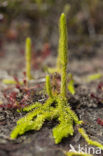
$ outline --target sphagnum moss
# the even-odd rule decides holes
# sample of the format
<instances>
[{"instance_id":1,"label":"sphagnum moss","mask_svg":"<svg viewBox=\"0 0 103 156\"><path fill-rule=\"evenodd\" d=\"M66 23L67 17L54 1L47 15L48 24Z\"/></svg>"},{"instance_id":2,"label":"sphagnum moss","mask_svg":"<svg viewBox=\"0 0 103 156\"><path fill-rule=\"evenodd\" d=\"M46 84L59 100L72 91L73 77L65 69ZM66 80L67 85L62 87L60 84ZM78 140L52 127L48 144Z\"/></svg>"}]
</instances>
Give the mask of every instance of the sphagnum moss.
<instances>
[{"instance_id":1,"label":"sphagnum moss","mask_svg":"<svg viewBox=\"0 0 103 156\"><path fill-rule=\"evenodd\" d=\"M56 145L57 144L61 142L62 138L67 137L74 134L73 123L77 124L78 130L88 143L101 148L102 150L103 148L103 147L100 143L90 140L84 130L80 128L80 126L82 123L82 121L80 121L74 111L73 111L68 103L68 101L66 95L66 83L67 75L66 71L67 67L67 38L66 23L66 19L64 14L62 14L60 18L60 27L61 29L60 34L61 38L59 42L60 45L59 45L61 52L60 52L62 57L61 58L60 62L61 66L61 89L60 94L56 96L54 94L53 96L52 90L50 84L50 78L48 74L46 77L46 85L47 93L49 97L45 102L44 104L37 102L29 106L24 108L23 111L30 112L23 117L17 121L17 125L14 129L11 134L11 138L14 139L19 135L21 135L30 130L40 130L40 129L43 125L46 119L47 120L57 119L59 122L59 124L55 127L53 129L53 136L55 140Z\"/></svg>"}]
</instances>

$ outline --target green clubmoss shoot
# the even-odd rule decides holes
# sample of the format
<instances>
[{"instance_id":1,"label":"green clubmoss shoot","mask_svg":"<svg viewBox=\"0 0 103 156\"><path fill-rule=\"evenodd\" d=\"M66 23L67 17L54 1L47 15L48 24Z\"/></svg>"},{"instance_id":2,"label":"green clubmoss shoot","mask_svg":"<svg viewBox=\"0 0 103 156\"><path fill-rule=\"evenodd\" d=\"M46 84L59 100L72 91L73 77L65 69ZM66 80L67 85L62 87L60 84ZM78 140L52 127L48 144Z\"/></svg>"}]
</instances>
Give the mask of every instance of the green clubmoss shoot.
<instances>
[{"instance_id":1,"label":"green clubmoss shoot","mask_svg":"<svg viewBox=\"0 0 103 156\"><path fill-rule=\"evenodd\" d=\"M50 81L50 76L48 74L46 77L46 89L48 95L50 95L48 96L52 98L53 96L52 95L52 91Z\"/></svg>"},{"instance_id":2,"label":"green clubmoss shoot","mask_svg":"<svg viewBox=\"0 0 103 156\"><path fill-rule=\"evenodd\" d=\"M31 80L32 79L31 70L31 39L28 37L26 40L25 51L26 65L26 72L27 80ZM2 83L3 82L5 84L15 84L18 83L14 80L10 79L3 79ZM20 82L21 86L23 83L21 80Z\"/></svg>"},{"instance_id":3,"label":"green clubmoss shoot","mask_svg":"<svg viewBox=\"0 0 103 156\"><path fill-rule=\"evenodd\" d=\"M26 63L26 75L28 80L31 80L32 79L31 72L31 40L32 39L28 38L26 40L26 47L25 51Z\"/></svg>"}]
</instances>

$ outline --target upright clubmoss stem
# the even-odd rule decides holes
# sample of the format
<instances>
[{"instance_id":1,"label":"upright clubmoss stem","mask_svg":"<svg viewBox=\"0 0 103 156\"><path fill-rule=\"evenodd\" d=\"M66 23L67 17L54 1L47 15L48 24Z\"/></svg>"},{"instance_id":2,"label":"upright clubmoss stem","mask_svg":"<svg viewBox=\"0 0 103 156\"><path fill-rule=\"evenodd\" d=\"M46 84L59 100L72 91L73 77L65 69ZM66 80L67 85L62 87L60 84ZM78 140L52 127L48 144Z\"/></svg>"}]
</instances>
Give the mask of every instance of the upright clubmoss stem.
<instances>
[{"instance_id":1,"label":"upright clubmoss stem","mask_svg":"<svg viewBox=\"0 0 103 156\"><path fill-rule=\"evenodd\" d=\"M50 95L48 96L52 98L52 91L50 83L50 76L48 74L46 77L46 88L47 94Z\"/></svg>"},{"instance_id":2,"label":"upright clubmoss stem","mask_svg":"<svg viewBox=\"0 0 103 156\"><path fill-rule=\"evenodd\" d=\"M66 81L67 83L67 70L66 72L67 68L67 53L68 47L67 43L68 45L67 40L67 29L66 22L66 18L64 13L62 13L60 19L60 26L59 24L60 28L60 33L59 48L59 62L61 66L61 95L64 97L66 97L66 92L67 86Z\"/></svg>"},{"instance_id":3,"label":"upright clubmoss stem","mask_svg":"<svg viewBox=\"0 0 103 156\"><path fill-rule=\"evenodd\" d=\"M26 51L24 52L26 52L25 56L26 54L25 58L26 56L26 75L28 80L30 80L32 78L31 73L31 40L32 39L28 38L26 40Z\"/></svg>"}]
</instances>

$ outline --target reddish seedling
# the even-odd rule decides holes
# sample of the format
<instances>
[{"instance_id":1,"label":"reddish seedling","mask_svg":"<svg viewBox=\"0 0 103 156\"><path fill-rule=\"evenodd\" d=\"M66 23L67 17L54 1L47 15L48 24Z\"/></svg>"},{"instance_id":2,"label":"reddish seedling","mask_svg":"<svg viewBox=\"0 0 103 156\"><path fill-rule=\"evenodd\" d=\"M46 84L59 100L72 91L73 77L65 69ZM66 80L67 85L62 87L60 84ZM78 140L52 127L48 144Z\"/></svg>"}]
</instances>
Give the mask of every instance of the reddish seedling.
<instances>
[{"instance_id":1,"label":"reddish seedling","mask_svg":"<svg viewBox=\"0 0 103 156\"><path fill-rule=\"evenodd\" d=\"M103 92L103 82L100 82L97 87L97 94L95 93L91 93L91 97L95 99L96 100L98 104L103 104L103 98L99 96L101 95L98 94L101 94L102 96ZM98 117L97 122L98 124L102 126L103 126L103 120L99 118Z\"/></svg>"},{"instance_id":2,"label":"reddish seedling","mask_svg":"<svg viewBox=\"0 0 103 156\"><path fill-rule=\"evenodd\" d=\"M98 124L102 126L103 126L103 120L99 118L98 117L97 122Z\"/></svg>"}]
</instances>

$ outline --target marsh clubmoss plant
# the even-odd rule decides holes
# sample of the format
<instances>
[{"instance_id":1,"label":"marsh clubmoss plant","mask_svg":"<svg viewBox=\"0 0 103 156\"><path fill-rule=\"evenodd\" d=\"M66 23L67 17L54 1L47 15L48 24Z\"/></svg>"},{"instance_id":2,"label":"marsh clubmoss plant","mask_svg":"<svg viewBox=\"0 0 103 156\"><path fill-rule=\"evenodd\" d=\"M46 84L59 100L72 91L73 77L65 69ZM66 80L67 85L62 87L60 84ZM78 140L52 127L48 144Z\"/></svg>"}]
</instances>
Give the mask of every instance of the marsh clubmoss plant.
<instances>
[{"instance_id":1,"label":"marsh clubmoss plant","mask_svg":"<svg viewBox=\"0 0 103 156\"><path fill-rule=\"evenodd\" d=\"M83 122L81 121L79 121L78 117L75 113L71 108L68 102L67 95L66 97L67 89L67 84L66 86L67 78L67 71L66 73L67 67L67 40L66 23L66 19L64 14L61 14L60 21L60 28L62 27L60 34L59 49L61 49L60 55L61 55L60 63L61 69L61 89L59 94L58 95L54 95L52 90L52 86L50 84L50 77L48 74L46 77L46 91L48 95L48 99L46 100L44 104L37 102L28 106L22 109L26 112L28 113L23 117L17 121L17 125L11 133L11 139L15 139L18 135L21 135L28 131L33 130L40 130L46 120L52 120L54 119L58 121L58 125L57 126L53 128L52 133L53 131L53 136L56 144L60 143L64 137L68 137L70 135L72 136L74 133L74 127L73 129L74 122L78 129ZM79 131L88 143L92 143L92 145L99 146L97 147L103 148L102 145L96 142L93 143L81 129L79 129Z\"/></svg>"},{"instance_id":2,"label":"marsh clubmoss plant","mask_svg":"<svg viewBox=\"0 0 103 156\"><path fill-rule=\"evenodd\" d=\"M55 140L56 145L57 144L61 142L62 138L66 137L70 135L73 135L74 131L73 126L73 122L78 125L82 123L78 118L77 116L72 110L70 106L66 97L66 93L67 87L66 83L67 79L67 71L66 73L67 65L67 43L67 39L62 39L61 37L61 42L58 43L62 45L59 45L59 46L61 50L61 57L62 59L60 60L61 68L61 90L59 95L57 96L52 95L52 90L50 84L50 78L48 74L46 77L46 87L47 93L49 97L44 104L38 103L38 102L33 104L29 106L24 108L23 111L29 112L29 113L18 121L17 124L16 128L12 131L11 136L12 139L15 139L18 135L22 135L23 134L27 131L32 130L39 130L42 126L44 124L45 120L50 120L55 119L59 121L59 124L55 127L53 129L53 136ZM60 26L60 28L62 24L66 25L66 21L65 16L63 13L60 18ZM67 35L66 30L66 28L63 32L62 37ZM65 27L61 28L64 29ZM62 34L62 29L61 32Z\"/></svg>"}]
</instances>

